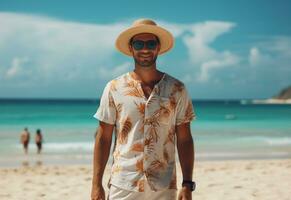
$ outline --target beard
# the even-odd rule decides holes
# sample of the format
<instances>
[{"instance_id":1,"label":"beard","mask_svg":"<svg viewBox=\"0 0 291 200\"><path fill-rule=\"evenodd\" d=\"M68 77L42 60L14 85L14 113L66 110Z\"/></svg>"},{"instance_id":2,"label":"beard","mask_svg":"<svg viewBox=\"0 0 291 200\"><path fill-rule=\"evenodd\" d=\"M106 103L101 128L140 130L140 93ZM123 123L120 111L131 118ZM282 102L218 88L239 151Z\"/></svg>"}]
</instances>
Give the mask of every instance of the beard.
<instances>
[{"instance_id":1,"label":"beard","mask_svg":"<svg viewBox=\"0 0 291 200\"><path fill-rule=\"evenodd\" d=\"M139 54L136 56L134 56L135 63L136 63L141 66L144 67L149 67L156 63L157 55L151 55L145 58L143 57Z\"/></svg>"}]
</instances>

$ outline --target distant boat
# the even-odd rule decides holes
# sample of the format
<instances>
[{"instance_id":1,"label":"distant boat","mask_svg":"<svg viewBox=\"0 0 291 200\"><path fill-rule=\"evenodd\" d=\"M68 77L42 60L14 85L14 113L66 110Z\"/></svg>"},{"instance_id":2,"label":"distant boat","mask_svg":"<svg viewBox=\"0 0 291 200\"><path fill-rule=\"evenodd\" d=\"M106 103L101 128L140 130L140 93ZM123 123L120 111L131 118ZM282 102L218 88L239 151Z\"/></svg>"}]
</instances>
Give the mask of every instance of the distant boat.
<instances>
[{"instance_id":1,"label":"distant boat","mask_svg":"<svg viewBox=\"0 0 291 200\"><path fill-rule=\"evenodd\" d=\"M240 100L240 104L243 105L245 105L251 103L251 101L249 100Z\"/></svg>"}]
</instances>

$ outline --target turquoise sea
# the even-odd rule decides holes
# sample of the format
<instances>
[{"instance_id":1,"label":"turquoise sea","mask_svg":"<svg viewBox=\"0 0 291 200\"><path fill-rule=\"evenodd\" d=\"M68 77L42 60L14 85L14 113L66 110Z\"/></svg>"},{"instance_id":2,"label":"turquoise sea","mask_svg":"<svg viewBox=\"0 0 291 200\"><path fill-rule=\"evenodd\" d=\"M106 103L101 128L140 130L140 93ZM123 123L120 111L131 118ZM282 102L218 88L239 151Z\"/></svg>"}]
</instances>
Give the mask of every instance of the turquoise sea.
<instances>
[{"instance_id":1,"label":"turquoise sea","mask_svg":"<svg viewBox=\"0 0 291 200\"><path fill-rule=\"evenodd\" d=\"M14 166L26 162L31 164L38 163L54 164L58 163L65 164L70 164L91 163L93 154L94 136L99 122L92 117L99 104L99 100L79 100L67 99L63 100L45 99L0 99L0 166ZM252 104L250 100L194 100L193 103L197 117L191 124L192 133L195 144L196 160L203 160L230 159L245 159L260 158L264 159L275 158L291 158L291 105L259 104ZM32 139L30 143L28 155L24 155L21 144L19 142L19 137L24 127L28 127ZM41 129L44 137L43 152L40 156L36 154L36 148L33 140L37 128Z\"/></svg>"}]
</instances>

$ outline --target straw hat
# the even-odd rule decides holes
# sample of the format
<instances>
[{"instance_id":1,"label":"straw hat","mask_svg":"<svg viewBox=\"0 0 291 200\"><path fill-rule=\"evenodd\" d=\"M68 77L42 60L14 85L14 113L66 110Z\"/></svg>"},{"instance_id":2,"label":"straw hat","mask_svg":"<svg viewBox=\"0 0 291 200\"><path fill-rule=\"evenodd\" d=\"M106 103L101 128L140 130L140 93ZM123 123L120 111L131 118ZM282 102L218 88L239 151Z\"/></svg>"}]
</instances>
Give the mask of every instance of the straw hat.
<instances>
[{"instance_id":1,"label":"straw hat","mask_svg":"<svg viewBox=\"0 0 291 200\"><path fill-rule=\"evenodd\" d=\"M131 56L132 56L132 54L129 49L129 45L130 39L134 36L138 34L145 33L151 33L155 35L159 38L161 46L161 48L158 54L162 54L168 51L173 47L174 43L174 39L171 33L165 29L157 25L153 20L147 19L139 19L135 21L134 22L131 27L120 33L120 34L116 40L116 41L115 45L118 50L126 55Z\"/></svg>"}]
</instances>

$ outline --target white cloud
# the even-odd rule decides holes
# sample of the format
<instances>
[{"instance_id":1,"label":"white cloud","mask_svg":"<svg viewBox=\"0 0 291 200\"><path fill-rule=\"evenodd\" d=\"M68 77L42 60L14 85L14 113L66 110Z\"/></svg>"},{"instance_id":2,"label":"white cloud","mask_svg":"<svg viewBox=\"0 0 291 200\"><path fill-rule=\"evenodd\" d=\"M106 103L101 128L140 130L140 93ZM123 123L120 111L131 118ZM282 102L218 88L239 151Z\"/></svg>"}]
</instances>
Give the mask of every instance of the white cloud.
<instances>
[{"instance_id":1,"label":"white cloud","mask_svg":"<svg viewBox=\"0 0 291 200\"><path fill-rule=\"evenodd\" d=\"M121 60L114 46L115 40L120 31L129 26L131 22L126 21L104 24L92 24L66 21L35 15L0 12L0 65L1 95L5 96L4 90L6 86L18 86L26 84L28 88L34 86L36 92L42 83L50 91L58 90L59 94L68 93L73 93L72 90L64 90L63 85L72 86L75 91L91 87L95 90L96 84L100 91L104 85L100 83L117 76L131 69L132 60ZM290 72L291 52L291 37L275 37L259 42L254 42L250 48L248 53L239 55L228 49L217 49L213 47L218 38L230 32L236 25L236 23L220 21L209 21L198 23L181 24L162 21L157 23L172 32L176 39L186 47L186 51L178 55L187 56L187 60L180 60L178 56L174 64L183 63L183 67L173 73L185 73L184 81L188 83L200 81L212 84L216 81L224 83L226 78L231 81L235 79L238 81L243 70L245 79L248 83L252 73L254 81L266 79L268 72L270 80L282 80L280 70L285 69L284 76ZM274 73L274 65L278 70ZM267 68L269 70L258 71ZM90 91L85 94L91 95ZM253 66L251 70L247 67ZM198 76L193 76L197 72Z\"/></svg>"},{"instance_id":2,"label":"white cloud","mask_svg":"<svg viewBox=\"0 0 291 200\"><path fill-rule=\"evenodd\" d=\"M211 75L211 71L215 69L223 68L228 66L232 66L236 65L239 61L239 58L236 56L227 51L220 53L220 58L214 59L212 59L208 61L203 62L201 65L201 72L199 76L198 77L198 81L204 82L209 80Z\"/></svg>"},{"instance_id":3,"label":"white cloud","mask_svg":"<svg viewBox=\"0 0 291 200\"><path fill-rule=\"evenodd\" d=\"M260 62L261 57L259 49L256 47L252 47L250 50L249 57L249 61L251 65L254 65L252 66L259 64L257 63L261 63Z\"/></svg>"},{"instance_id":4,"label":"white cloud","mask_svg":"<svg viewBox=\"0 0 291 200\"><path fill-rule=\"evenodd\" d=\"M31 59L28 67L31 72L31 77L37 76L44 82L56 81L77 79L80 76L91 77L96 79L97 74L91 73L99 70L94 66L109 66L113 64L109 59L115 52L114 45L115 39L118 34L126 25L126 23L100 24L90 24L64 21L40 16L2 12L0 15L0 55L5 55L5 59L1 58L0 65L5 68L6 74L2 74L2 76L12 77L17 75L20 76L24 75L22 68L25 61L20 59L24 57ZM98 76L101 80L104 77Z\"/></svg>"},{"instance_id":5,"label":"white cloud","mask_svg":"<svg viewBox=\"0 0 291 200\"><path fill-rule=\"evenodd\" d=\"M276 36L278 37L273 37L263 43L263 47L267 50L273 52L281 53L279 54L282 56L284 56L290 58L291 56L291 37L289 36Z\"/></svg>"},{"instance_id":6,"label":"white cloud","mask_svg":"<svg viewBox=\"0 0 291 200\"><path fill-rule=\"evenodd\" d=\"M101 76L108 79L113 77L117 77L124 73L128 72L130 70L130 66L133 64L129 62L126 62L122 64L115 67L113 70L107 69L105 67L99 68L99 72L100 76Z\"/></svg>"},{"instance_id":7,"label":"white cloud","mask_svg":"<svg viewBox=\"0 0 291 200\"><path fill-rule=\"evenodd\" d=\"M17 58L13 58L11 65L7 70L5 74L5 78L12 78L24 72L22 71L24 70L22 65L26 63L28 60L28 58L24 57L26 58L19 58L15 57Z\"/></svg>"},{"instance_id":8,"label":"white cloud","mask_svg":"<svg viewBox=\"0 0 291 200\"><path fill-rule=\"evenodd\" d=\"M275 37L269 37L265 38L261 41L256 42L254 46L250 48L248 60L250 65L264 68L273 67L289 67L289 63L291 62L291 37L283 36L279 36Z\"/></svg>"},{"instance_id":9,"label":"white cloud","mask_svg":"<svg viewBox=\"0 0 291 200\"><path fill-rule=\"evenodd\" d=\"M254 66L259 67L259 66L266 67L266 66L274 64L274 60L275 61L270 54L266 52L262 52L261 48L256 47L252 47L249 52L249 56L248 58L250 66ZM277 59L277 63L279 62Z\"/></svg>"},{"instance_id":10,"label":"white cloud","mask_svg":"<svg viewBox=\"0 0 291 200\"><path fill-rule=\"evenodd\" d=\"M208 61L212 59L215 59L220 56L218 52L214 49L210 47L210 44L219 36L231 30L235 25L235 24L228 22L219 22L207 21L207 22L196 24L191 27L192 34L184 36L183 40L189 51L188 53L191 60L194 64L200 63L198 64L200 64L206 61Z\"/></svg>"},{"instance_id":11,"label":"white cloud","mask_svg":"<svg viewBox=\"0 0 291 200\"><path fill-rule=\"evenodd\" d=\"M176 38L180 37L184 34L189 31L191 31L191 27L195 24L184 24L172 23L160 20L156 22L158 23L157 24L162 27L167 28L165 29L170 30L171 34Z\"/></svg>"},{"instance_id":12,"label":"white cloud","mask_svg":"<svg viewBox=\"0 0 291 200\"><path fill-rule=\"evenodd\" d=\"M228 22L210 21L193 25L191 29L192 33L191 35L187 35L183 37L183 40L188 49L188 54L190 60L194 66L196 65L200 67L200 73L196 79L203 82L208 81L211 77L211 72L220 68L231 66L238 64L240 59L239 56L227 50L222 51L218 51L210 46L211 43L215 41L216 38L230 31L236 24Z\"/></svg>"},{"instance_id":13,"label":"white cloud","mask_svg":"<svg viewBox=\"0 0 291 200\"><path fill-rule=\"evenodd\" d=\"M41 78L43 82L55 80L74 80L81 76L93 79L97 77L103 79L112 77L119 72L123 72L128 64L119 65L115 68L116 63L111 59L115 52L114 45L115 40L120 31L121 31L130 24L126 22L122 22L110 24L90 24L64 21L40 16L2 12L0 15L0 26L5 28L0 30L0 53L5 52L8 59L0 65L8 68L11 61L16 57L29 57L31 62L29 67L31 71L31 76L36 74ZM198 64L200 68L201 73L198 79L205 81L209 79L212 70L236 64L238 57L229 51L218 52L209 45L219 36L231 30L236 25L228 22L218 22L208 21L203 23L193 24L182 24L170 23L161 21L157 23L167 28L173 33L176 38L181 37L188 50L189 59L194 66ZM21 65L6 70L8 76L21 75ZM108 68L112 72L117 73L107 73ZM104 66L98 68L95 66Z\"/></svg>"},{"instance_id":14,"label":"white cloud","mask_svg":"<svg viewBox=\"0 0 291 200\"><path fill-rule=\"evenodd\" d=\"M212 71L217 71L223 68L237 65L241 60L240 56L228 50L218 51L210 45L220 36L230 31L237 25L231 22L217 21L208 21L201 23L186 24L182 24L168 23L163 21L159 23L171 30L171 31L175 37L181 37L183 42L188 50L188 57L192 67L197 67L201 70L197 77L190 77L186 74L184 78L186 82L197 81L204 82L209 81L212 75Z\"/></svg>"}]
</instances>

